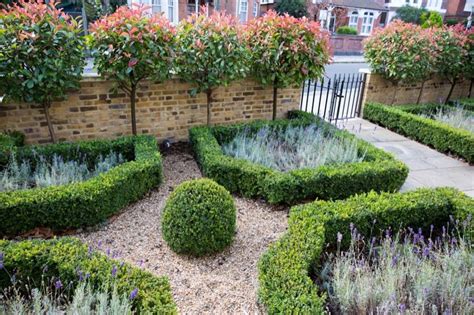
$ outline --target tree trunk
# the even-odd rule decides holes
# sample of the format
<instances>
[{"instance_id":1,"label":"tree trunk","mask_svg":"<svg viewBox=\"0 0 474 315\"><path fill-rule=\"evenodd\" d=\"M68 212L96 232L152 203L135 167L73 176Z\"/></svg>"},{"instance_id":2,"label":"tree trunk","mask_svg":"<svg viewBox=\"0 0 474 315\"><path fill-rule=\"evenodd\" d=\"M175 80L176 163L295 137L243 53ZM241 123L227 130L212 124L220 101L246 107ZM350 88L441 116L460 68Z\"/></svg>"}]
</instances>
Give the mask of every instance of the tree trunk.
<instances>
[{"instance_id":1,"label":"tree trunk","mask_svg":"<svg viewBox=\"0 0 474 315\"><path fill-rule=\"evenodd\" d=\"M398 82L394 83L393 84L392 82L394 91L391 103L391 105L395 105L394 104L396 100L396 95L398 87Z\"/></svg>"},{"instance_id":2,"label":"tree trunk","mask_svg":"<svg viewBox=\"0 0 474 315\"><path fill-rule=\"evenodd\" d=\"M278 89L276 85L276 83L273 87L273 107L272 116L272 120L276 120L277 108L277 95Z\"/></svg>"},{"instance_id":3,"label":"tree trunk","mask_svg":"<svg viewBox=\"0 0 474 315\"><path fill-rule=\"evenodd\" d=\"M427 81L422 81L422 82L419 94L417 100L416 104L418 104L416 105L420 104L421 99L424 88L425 82Z\"/></svg>"},{"instance_id":4,"label":"tree trunk","mask_svg":"<svg viewBox=\"0 0 474 315\"><path fill-rule=\"evenodd\" d=\"M454 79L452 82L448 95L444 103L447 104L449 101L451 97L453 91L456 84L456 80Z\"/></svg>"},{"instance_id":5,"label":"tree trunk","mask_svg":"<svg viewBox=\"0 0 474 315\"><path fill-rule=\"evenodd\" d=\"M207 104L207 126L210 126L211 124L211 111L212 93L212 89L208 89L206 90Z\"/></svg>"},{"instance_id":6,"label":"tree trunk","mask_svg":"<svg viewBox=\"0 0 474 315\"><path fill-rule=\"evenodd\" d=\"M136 85L132 85L130 91L131 111L131 115L132 133L133 135L137 135L136 116Z\"/></svg>"},{"instance_id":7,"label":"tree trunk","mask_svg":"<svg viewBox=\"0 0 474 315\"><path fill-rule=\"evenodd\" d=\"M473 83L474 79L471 79L470 83L470 87L469 91L468 98L471 98L472 93Z\"/></svg>"},{"instance_id":8,"label":"tree trunk","mask_svg":"<svg viewBox=\"0 0 474 315\"><path fill-rule=\"evenodd\" d=\"M45 116L47 123L50 135L50 140L51 138L52 143L56 143L56 136L53 127L49 112L49 108L51 104L49 101L45 101L42 105L43 105L43 109L45 114Z\"/></svg>"}]
</instances>

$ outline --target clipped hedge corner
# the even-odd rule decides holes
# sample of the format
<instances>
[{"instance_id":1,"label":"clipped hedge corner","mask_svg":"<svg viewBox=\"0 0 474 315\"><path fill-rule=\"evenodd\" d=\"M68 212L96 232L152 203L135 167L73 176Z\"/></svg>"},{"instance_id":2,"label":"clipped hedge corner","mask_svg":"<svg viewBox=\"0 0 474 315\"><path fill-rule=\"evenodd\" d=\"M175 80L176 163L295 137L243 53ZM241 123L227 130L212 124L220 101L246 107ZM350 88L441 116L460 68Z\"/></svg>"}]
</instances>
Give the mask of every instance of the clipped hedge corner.
<instances>
[{"instance_id":1,"label":"clipped hedge corner","mask_svg":"<svg viewBox=\"0 0 474 315\"><path fill-rule=\"evenodd\" d=\"M440 106L436 104L432 104L416 106L388 106L376 103L366 103L363 112L364 118L403 135L427 145L431 146L437 150L444 153L451 153L463 158L470 163L474 163L474 134L468 131L450 126L441 122L417 115Z\"/></svg>"},{"instance_id":2,"label":"clipped hedge corner","mask_svg":"<svg viewBox=\"0 0 474 315\"><path fill-rule=\"evenodd\" d=\"M155 276L148 272L126 263L122 264L98 252L89 250L88 246L73 238L63 238L51 240L34 240L17 242L0 240L0 251L3 255L3 267L0 271L0 290L7 287L11 284L10 275L6 272L15 270L16 281L25 281L29 283L40 283L45 279L58 278L65 284L77 285L81 273L85 279L87 277L89 282L93 287L98 288L115 283L119 294L125 294L129 296L134 289L138 289L138 293L133 302L133 306L138 314L177 314L177 309L173 299L170 285L167 278ZM117 270L115 276L111 275L114 266Z\"/></svg>"},{"instance_id":3,"label":"clipped hedge corner","mask_svg":"<svg viewBox=\"0 0 474 315\"><path fill-rule=\"evenodd\" d=\"M54 230L60 230L94 225L99 223L117 212L130 203L136 201L152 188L160 184L162 180L162 159L157 147L157 141L152 136L138 136L136 137L123 137L116 140L105 140L85 141L74 143L64 143L42 146L8 147L16 153L17 158L29 160L33 165L35 161L33 151L46 157L57 153L67 159L74 159L79 152L86 154L88 161L92 164L100 154L106 154L112 150L121 153L128 161L104 173L83 182L64 185L5 192L0 193L0 236L13 236L37 227L45 227Z\"/></svg>"},{"instance_id":4,"label":"clipped hedge corner","mask_svg":"<svg viewBox=\"0 0 474 315\"><path fill-rule=\"evenodd\" d=\"M290 210L289 227L287 233L269 248L260 259L258 267L259 271L259 297L269 314L325 314L326 295L319 291L309 274L327 246L336 246L338 231L344 234L341 246L348 247L349 224L353 223L364 237L375 235L390 227L396 229L407 227L420 227L426 232L430 232L430 225L441 226L450 220L452 214L456 219L463 220L474 214L474 200L452 188L438 188L436 189L422 189L402 194L398 193L392 194L387 193L377 194L373 192L338 201L318 201L308 204L294 207ZM467 230L473 231L472 221ZM372 225L376 219L376 226Z\"/></svg>"},{"instance_id":5,"label":"clipped hedge corner","mask_svg":"<svg viewBox=\"0 0 474 315\"><path fill-rule=\"evenodd\" d=\"M269 203L276 204L281 203L292 204L303 200L316 198L325 199L342 199L354 194L371 191L396 191L403 185L408 173L408 169L402 162L398 161L390 154L385 152L345 131L339 130L335 127L312 115L301 111L289 112L288 118L274 121L258 121L245 124L239 124L227 126L205 127L197 127L190 129L189 136L197 159L203 172L206 176L215 180L232 192L241 194L246 197L264 197ZM350 163L339 165L327 165L312 169L311 168L282 172L272 169L241 159L237 159L223 154L220 144L231 140L237 133L245 128L255 131L268 124L284 128L290 126L306 126L312 124L318 124L327 131L338 137L355 138L358 144L358 149L366 154L365 160L358 163Z\"/></svg>"}]
</instances>

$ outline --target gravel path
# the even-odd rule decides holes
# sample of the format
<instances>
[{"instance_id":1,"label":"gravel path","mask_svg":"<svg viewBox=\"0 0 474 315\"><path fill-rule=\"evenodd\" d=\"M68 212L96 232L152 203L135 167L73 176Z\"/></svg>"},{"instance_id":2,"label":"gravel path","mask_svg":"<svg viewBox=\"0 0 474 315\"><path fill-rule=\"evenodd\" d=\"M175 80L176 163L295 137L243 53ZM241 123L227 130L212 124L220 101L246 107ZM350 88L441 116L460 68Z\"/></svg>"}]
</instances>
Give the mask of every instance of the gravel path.
<instances>
[{"instance_id":1,"label":"gravel path","mask_svg":"<svg viewBox=\"0 0 474 315\"><path fill-rule=\"evenodd\" d=\"M183 144L176 144L164 157L164 166L165 180L158 190L154 191L140 201L130 206L120 215L111 222L93 230L75 235L93 246L101 242L101 249L120 252L119 258L142 267L158 275L164 275L169 277L175 300L181 314L238 314L245 313L252 314L261 313L262 309L257 303L257 261L270 243L278 239L287 227L287 209L268 205L263 202L236 197L234 197L237 209L237 233L233 244L222 253L202 258L195 258L178 255L171 251L161 237L160 217L167 197L176 185L183 181L202 176L188 146Z\"/></svg>"}]
</instances>

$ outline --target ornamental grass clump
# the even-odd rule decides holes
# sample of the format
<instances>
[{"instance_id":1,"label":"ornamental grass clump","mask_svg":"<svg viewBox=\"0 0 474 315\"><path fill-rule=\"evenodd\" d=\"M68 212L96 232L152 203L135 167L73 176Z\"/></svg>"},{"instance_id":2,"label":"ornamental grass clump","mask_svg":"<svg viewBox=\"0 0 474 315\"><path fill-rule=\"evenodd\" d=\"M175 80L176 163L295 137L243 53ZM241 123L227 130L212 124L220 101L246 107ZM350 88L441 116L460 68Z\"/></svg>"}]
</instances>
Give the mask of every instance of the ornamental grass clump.
<instances>
[{"instance_id":1,"label":"ornamental grass clump","mask_svg":"<svg viewBox=\"0 0 474 315\"><path fill-rule=\"evenodd\" d=\"M317 125L313 124L308 126L290 126L284 129L282 128L265 126L255 133L248 130L244 130L236 135L231 141L222 145L222 149L225 154L237 158L243 159L269 167L283 172L296 169L311 168L316 168L323 165L331 164L360 162L364 160L365 152L359 152L356 140L338 137L329 132L321 130Z\"/></svg>"},{"instance_id":2,"label":"ornamental grass clump","mask_svg":"<svg viewBox=\"0 0 474 315\"><path fill-rule=\"evenodd\" d=\"M351 225L350 246L347 251L338 252L326 265L321 274L322 285L327 292L330 311L335 313L352 314L472 314L474 310L472 295L474 291L474 255L467 231L448 233L444 226L437 237L432 225L429 236L423 235L420 228L417 232L410 228L393 236L388 229L383 237L366 240ZM342 234L338 233L337 244L344 243ZM468 219L463 226L468 227Z\"/></svg>"},{"instance_id":3,"label":"ornamental grass clump","mask_svg":"<svg viewBox=\"0 0 474 315\"><path fill-rule=\"evenodd\" d=\"M148 7L132 3L132 7L122 6L114 13L106 16L90 25L91 35L88 39L99 74L116 82L115 89L120 89L130 97L132 134L137 135L136 116L136 93L140 82L146 78L156 82L162 82L170 77L173 63L175 40L175 30L167 19L162 14L149 15Z\"/></svg>"},{"instance_id":4,"label":"ornamental grass clump","mask_svg":"<svg viewBox=\"0 0 474 315\"><path fill-rule=\"evenodd\" d=\"M310 20L305 17L299 18L292 17L287 14L279 15L271 9L264 16L250 21L247 25L245 35L246 41L250 52L252 76L259 82L273 87L273 120L276 120L277 104L277 96L278 88L293 86L299 87L306 79L317 79L322 77L324 73L324 66L330 62L329 34L320 27L319 23Z\"/></svg>"},{"instance_id":5,"label":"ornamental grass clump","mask_svg":"<svg viewBox=\"0 0 474 315\"><path fill-rule=\"evenodd\" d=\"M197 256L219 252L232 243L236 228L236 210L233 199L229 192L223 187L212 180L208 179L198 179L185 182L179 185L170 196L165 207L162 219L162 225L163 237L172 250L180 254L187 254Z\"/></svg>"},{"instance_id":6,"label":"ornamental grass clump","mask_svg":"<svg viewBox=\"0 0 474 315\"><path fill-rule=\"evenodd\" d=\"M220 86L226 86L233 81L245 77L249 70L248 59L249 54L242 39L242 26L236 22L233 16L214 10L211 15L204 14L194 14L179 23L177 34L177 45L175 62L176 72L181 79L194 85L190 92L193 96L202 92L206 93L207 105L207 125L211 125L211 117L212 95L215 89Z\"/></svg>"},{"instance_id":7,"label":"ornamental grass clump","mask_svg":"<svg viewBox=\"0 0 474 315\"><path fill-rule=\"evenodd\" d=\"M474 114L470 111L465 110L460 106L453 108L438 108L434 113L421 115L423 117L430 118L447 124L453 127L458 128L464 129L474 133Z\"/></svg>"},{"instance_id":8,"label":"ornamental grass clump","mask_svg":"<svg viewBox=\"0 0 474 315\"><path fill-rule=\"evenodd\" d=\"M64 98L69 90L78 88L85 62L84 57L84 43L81 35L82 29L79 21L57 8L59 2L51 1L34 0L30 1L20 0L14 2L0 10L0 95L5 94L6 99L11 99L16 101L33 102L42 106L52 142L56 142L56 137L49 110L53 101Z\"/></svg>"},{"instance_id":9,"label":"ornamental grass clump","mask_svg":"<svg viewBox=\"0 0 474 315\"><path fill-rule=\"evenodd\" d=\"M110 152L108 155L98 157L94 167L89 169L85 159L77 161L75 160L65 161L62 156L55 154L49 159L40 155L35 157L36 162L34 169L31 165L30 161L18 161L13 153L8 164L3 170L0 170L0 192L17 190L21 189L38 188L62 185L84 181L109 170L125 161L121 153Z\"/></svg>"}]
</instances>

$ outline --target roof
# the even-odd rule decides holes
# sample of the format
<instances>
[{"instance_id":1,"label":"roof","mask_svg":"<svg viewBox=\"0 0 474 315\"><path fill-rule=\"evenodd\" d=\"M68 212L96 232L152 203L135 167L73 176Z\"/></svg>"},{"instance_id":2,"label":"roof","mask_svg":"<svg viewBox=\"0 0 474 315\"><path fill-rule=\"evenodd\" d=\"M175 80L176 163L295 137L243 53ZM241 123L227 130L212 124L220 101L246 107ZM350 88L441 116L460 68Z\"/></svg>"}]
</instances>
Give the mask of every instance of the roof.
<instances>
[{"instance_id":1,"label":"roof","mask_svg":"<svg viewBox=\"0 0 474 315\"><path fill-rule=\"evenodd\" d=\"M377 1L363 0L331 0L333 1L329 1L334 5L342 7L358 8L362 9L366 9L384 11L388 11L384 6L383 4L382 4Z\"/></svg>"}]
</instances>

